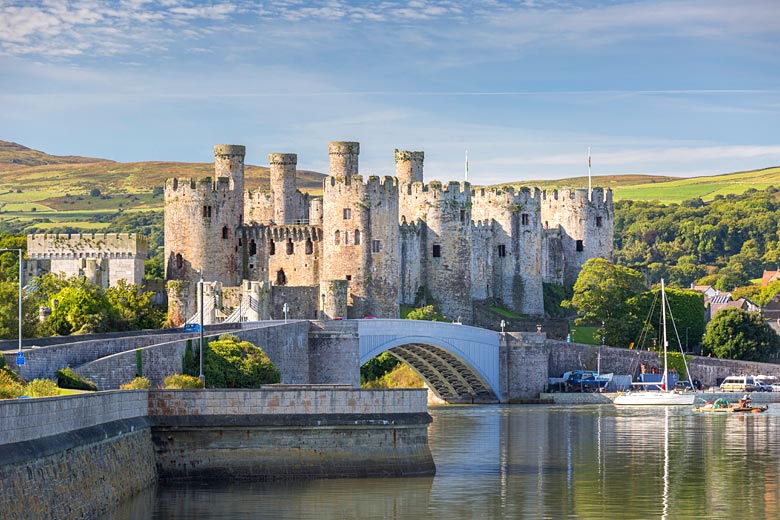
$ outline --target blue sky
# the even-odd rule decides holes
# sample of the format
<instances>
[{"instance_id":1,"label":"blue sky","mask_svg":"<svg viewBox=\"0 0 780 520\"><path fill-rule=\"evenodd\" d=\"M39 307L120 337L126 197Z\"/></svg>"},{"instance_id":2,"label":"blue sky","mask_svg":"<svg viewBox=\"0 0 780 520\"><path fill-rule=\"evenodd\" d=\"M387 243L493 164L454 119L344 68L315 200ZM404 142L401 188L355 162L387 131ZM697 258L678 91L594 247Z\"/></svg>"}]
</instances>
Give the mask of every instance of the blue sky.
<instances>
[{"instance_id":1,"label":"blue sky","mask_svg":"<svg viewBox=\"0 0 780 520\"><path fill-rule=\"evenodd\" d=\"M469 152L469 181L481 184L586 175L587 147L592 147L593 175L644 173L695 176L780 165L780 3L776 1L527 1L479 0L463 2L445 0L377 1L192 1L0 0L0 138L52 153L103 157L120 161L165 160L199 162L212 160L213 143L246 144L249 164L267 164L268 152L296 152L302 169L327 170L327 141L361 141L361 174L392 174L394 148L426 151L426 180L463 179L464 150Z\"/></svg>"}]
</instances>

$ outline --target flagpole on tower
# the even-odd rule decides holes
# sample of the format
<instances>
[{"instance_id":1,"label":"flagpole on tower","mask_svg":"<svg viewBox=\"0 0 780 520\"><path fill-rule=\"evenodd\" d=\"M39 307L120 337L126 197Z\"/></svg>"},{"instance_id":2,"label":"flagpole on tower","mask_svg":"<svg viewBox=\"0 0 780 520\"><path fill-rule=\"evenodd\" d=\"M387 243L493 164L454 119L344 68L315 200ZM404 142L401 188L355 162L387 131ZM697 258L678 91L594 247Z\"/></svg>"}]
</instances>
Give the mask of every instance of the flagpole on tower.
<instances>
[{"instance_id":1,"label":"flagpole on tower","mask_svg":"<svg viewBox=\"0 0 780 520\"><path fill-rule=\"evenodd\" d=\"M590 147L588 147L588 190L589 194L592 190L591 175L591 154Z\"/></svg>"},{"instance_id":2,"label":"flagpole on tower","mask_svg":"<svg viewBox=\"0 0 780 520\"><path fill-rule=\"evenodd\" d=\"M466 149L465 154L465 175L464 179L467 183L468 181L468 152Z\"/></svg>"}]
</instances>

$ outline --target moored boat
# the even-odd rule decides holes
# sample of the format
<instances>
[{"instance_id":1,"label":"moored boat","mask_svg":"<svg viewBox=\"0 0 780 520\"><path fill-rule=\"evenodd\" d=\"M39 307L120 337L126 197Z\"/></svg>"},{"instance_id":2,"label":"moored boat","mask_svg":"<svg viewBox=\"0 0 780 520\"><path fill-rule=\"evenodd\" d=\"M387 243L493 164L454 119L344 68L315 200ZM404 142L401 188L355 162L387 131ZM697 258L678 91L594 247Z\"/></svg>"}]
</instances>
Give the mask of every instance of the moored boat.
<instances>
[{"instance_id":1,"label":"moored boat","mask_svg":"<svg viewBox=\"0 0 780 520\"><path fill-rule=\"evenodd\" d=\"M736 403L730 403L726 398L720 398L712 402L708 402L702 406L693 408L693 412L716 413L761 413L767 411L768 406L754 406L749 395L746 395Z\"/></svg>"}]
</instances>

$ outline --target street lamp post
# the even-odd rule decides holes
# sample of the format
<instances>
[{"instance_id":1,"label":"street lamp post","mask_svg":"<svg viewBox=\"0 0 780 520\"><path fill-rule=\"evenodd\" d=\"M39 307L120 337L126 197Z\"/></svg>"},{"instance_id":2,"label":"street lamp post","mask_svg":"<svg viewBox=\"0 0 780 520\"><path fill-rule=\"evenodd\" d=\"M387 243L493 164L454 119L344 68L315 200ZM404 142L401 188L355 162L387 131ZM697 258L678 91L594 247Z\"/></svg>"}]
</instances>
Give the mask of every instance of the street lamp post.
<instances>
[{"instance_id":1,"label":"street lamp post","mask_svg":"<svg viewBox=\"0 0 780 520\"><path fill-rule=\"evenodd\" d=\"M287 323L288 317L289 307L288 303L284 303L283 307L282 311L283 309L285 323Z\"/></svg>"},{"instance_id":2,"label":"street lamp post","mask_svg":"<svg viewBox=\"0 0 780 520\"><path fill-rule=\"evenodd\" d=\"M22 323L23 315L22 310L23 290L22 286L23 282L23 249L3 248L0 251L17 251L19 256L19 281L18 298L18 342L17 365L25 365L24 355L22 349Z\"/></svg>"},{"instance_id":3,"label":"street lamp post","mask_svg":"<svg viewBox=\"0 0 780 520\"><path fill-rule=\"evenodd\" d=\"M504 334L505 330L506 323L505 320L501 320L500 325L501 329L501 333Z\"/></svg>"},{"instance_id":4,"label":"street lamp post","mask_svg":"<svg viewBox=\"0 0 780 520\"><path fill-rule=\"evenodd\" d=\"M200 337L199 360L199 378L205 389L205 377L203 371L204 341L204 279L201 271L200 275L200 279L198 283L199 287L199 299Z\"/></svg>"}]
</instances>

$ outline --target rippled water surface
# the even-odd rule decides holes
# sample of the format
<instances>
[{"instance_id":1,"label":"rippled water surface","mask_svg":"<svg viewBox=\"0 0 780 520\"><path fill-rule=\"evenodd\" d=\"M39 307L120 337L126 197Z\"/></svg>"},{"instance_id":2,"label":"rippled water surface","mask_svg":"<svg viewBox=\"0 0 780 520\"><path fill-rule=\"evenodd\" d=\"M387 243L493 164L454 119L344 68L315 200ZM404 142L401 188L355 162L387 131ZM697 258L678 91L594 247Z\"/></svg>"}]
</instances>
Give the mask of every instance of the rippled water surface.
<instances>
[{"instance_id":1,"label":"rippled water surface","mask_svg":"<svg viewBox=\"0 0 780 520\"><path fill-rule=\"evenodd\" d=\"M247 518L304 519L506 518L650 519L780 518L780 405L771 405L768 413L743 416L731 414L694 414L686 407L653 408L600 406L572 407L550 406L480 406L431 408L434 421L429 430L430 445L438 471L434 478L299 481L286 483L237 483L179 484L151 489L106 518L116 519L243 519Z\"/></svg>"}]
</instances>

